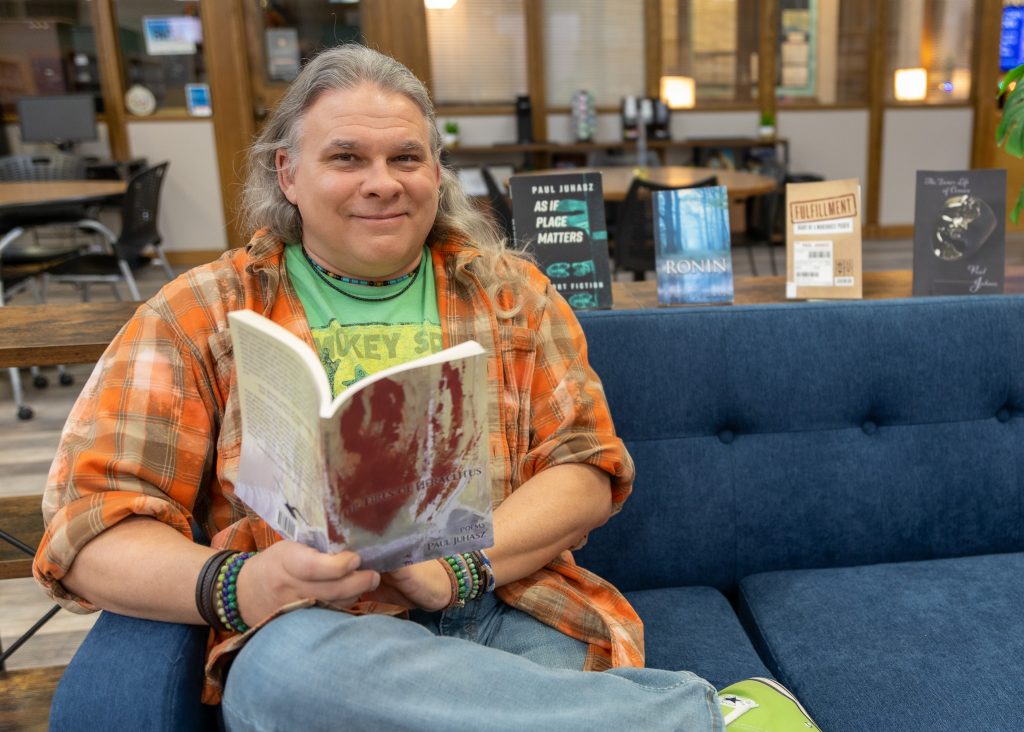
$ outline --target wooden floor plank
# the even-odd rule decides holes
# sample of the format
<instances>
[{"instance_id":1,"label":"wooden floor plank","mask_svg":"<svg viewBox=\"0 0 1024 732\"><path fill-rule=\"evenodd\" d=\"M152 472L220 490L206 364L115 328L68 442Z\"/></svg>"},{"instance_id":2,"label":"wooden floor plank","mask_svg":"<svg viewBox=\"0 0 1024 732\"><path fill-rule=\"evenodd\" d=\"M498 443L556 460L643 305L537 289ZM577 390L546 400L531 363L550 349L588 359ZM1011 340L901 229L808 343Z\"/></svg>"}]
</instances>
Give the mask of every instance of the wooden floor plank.
<instances>
[{"instance_id":1,"label":"wooden floor plank","mask_svg":"<svg viewBox=\"0 0 1024 732\"><path fill-rule=\"evenodd\" d=\"M64 667L46 667L14 671L0 672L0 732L33 732L47 729L50 705L56 685L64 671Z\"/></svg>"}]
</instances>

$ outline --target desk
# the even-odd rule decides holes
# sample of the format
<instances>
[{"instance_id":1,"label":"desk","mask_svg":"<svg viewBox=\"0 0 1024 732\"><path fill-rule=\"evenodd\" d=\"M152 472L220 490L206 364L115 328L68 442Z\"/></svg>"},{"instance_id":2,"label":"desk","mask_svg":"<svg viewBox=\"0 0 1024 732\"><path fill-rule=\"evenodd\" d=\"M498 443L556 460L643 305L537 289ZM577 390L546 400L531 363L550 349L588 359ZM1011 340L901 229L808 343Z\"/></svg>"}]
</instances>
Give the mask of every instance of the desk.
<instances>
[{"instance_id":1,"label":"desk","mask_svg":"<svg viewBox=\"0 0 1024 732\"><path fill-rule=\"evenodd\" d=\"M758 277L740 276L734 278L734 305L782 303L798 303L802 300L790 300L785 297L785 276ZM863 299L909 298L912 294L912 273L909 269L888 271L865 272L863 276ZM656 279L636 282L612 282L613 310L623 310L659 307L657 301ZM1010 294L1024 293L1024 266L1007 266L1005 276L1005 293ZM674 305L666 307L692 307L692 305Z\"/></svg>"},{"instance_id":2,"label":"desk","mask_svg":"<svg viewBox=\"0 0 1024 732\"><path fill-rule=\"evenodd\" d=\"M713 175L717 177L720 184L726 186L730 199L736 201L752 196L770 192L775 189L776 183L773 178L750 172L715 168L706 168L683 166L647 166L644 178L650 182L677 187L692 184ZM603 194L605 201L623 201L635 175L634 168L626 166L561 169L560 168L534 171L518 174L525 176L571 173L599 172L602 176Z\"/></svg>"},{"instance_id":3,"label":"desk","mask_svg":"<svg viewBox=\"0 0 1024 732\"><path fill-rule=\"evenodd\" d=\"M63 204L84 204L97 203L124 194L127 184L123 181L78 180L70 181L0 182L0 213L42 205Z\"/></svg>"},{"instance_id":4,"label":"desk","mask_svg":"<svg viewBox=\"0 0 1024 732\"><path fill-rule=\"evenodd\" d=\"M137 302L89 302L87 303L27 305L0 307L0 367L22 367L94 362L98 359L123 325L134 313L141 303Z\"/></svg>"}]
</instances>

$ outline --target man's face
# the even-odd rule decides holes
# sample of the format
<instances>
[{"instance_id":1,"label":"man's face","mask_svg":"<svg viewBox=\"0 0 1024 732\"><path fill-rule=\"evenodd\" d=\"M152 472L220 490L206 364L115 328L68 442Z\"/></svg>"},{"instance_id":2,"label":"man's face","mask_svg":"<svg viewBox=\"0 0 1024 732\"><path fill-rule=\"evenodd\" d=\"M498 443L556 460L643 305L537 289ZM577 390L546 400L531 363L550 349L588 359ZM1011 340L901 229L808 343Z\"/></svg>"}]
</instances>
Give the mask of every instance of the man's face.
<instances>
[{"instance_id":1,"label":"man's face","mask_svg":"<svg viewBox=\"0 0 1024 732\"><path fill-rule=\"evenodd\" d=\"M287 199L298 207L302 217L304 245L314 258L338 273L363 278L383 278L408 272L415 263L437 213L441 169L431 153L427 121L417 106L403 95L385 91L370 83L350 89L329 91L322 94L307 111L303 119L297 167L290 172L288 154L279 150L277 158L279 184Z\"/></svg>"}]
</instances>

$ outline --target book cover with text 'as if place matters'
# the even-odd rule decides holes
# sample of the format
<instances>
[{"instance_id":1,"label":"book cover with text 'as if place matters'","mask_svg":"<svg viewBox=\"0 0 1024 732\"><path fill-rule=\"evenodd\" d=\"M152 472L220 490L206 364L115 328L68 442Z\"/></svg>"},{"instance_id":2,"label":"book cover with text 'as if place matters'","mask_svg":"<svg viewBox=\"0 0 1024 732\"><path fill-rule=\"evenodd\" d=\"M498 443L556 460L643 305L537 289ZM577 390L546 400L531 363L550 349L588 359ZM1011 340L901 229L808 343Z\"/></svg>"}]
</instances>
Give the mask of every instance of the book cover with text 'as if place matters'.
<instances>
[{"instance_id":1,"label":"book cover with text 'as if place matters'","mask_svg":"<svg viewBox=\"0 0 1024 732\"><path fill-rule=\"evenodd\" d=\"M601 178L598 172L575 173L569 172L564 174L514 176L509 180L512 199L514 236L517 247L532 254L555 288L574 309L610 308L612 304L610 265Z\"/></svg>"},{"instance_id":2,"label":"book cover with text 'as if place matters'","mask_svg":"<svg viewBox=\"0 0 1024 732\"><path fill-rule=\"evenodd\" d=\"M734 296L728 199L724 185L675 190L659 191L653 193L656 272L658 302L662 305L697 303L731 302Z\"/></svg>"}]
</instances>

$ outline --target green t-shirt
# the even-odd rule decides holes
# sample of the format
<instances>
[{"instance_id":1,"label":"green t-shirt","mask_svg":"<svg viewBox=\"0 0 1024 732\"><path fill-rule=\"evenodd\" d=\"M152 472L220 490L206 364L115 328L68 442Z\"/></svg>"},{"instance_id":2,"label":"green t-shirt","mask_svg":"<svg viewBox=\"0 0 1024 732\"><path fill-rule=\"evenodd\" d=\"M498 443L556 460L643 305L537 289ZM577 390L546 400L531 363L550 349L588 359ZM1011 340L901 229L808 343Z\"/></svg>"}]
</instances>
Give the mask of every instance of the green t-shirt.
<instances>
[{"instance_id":1,"label":"green t-shirt","mask_svg":"<svg viewBox=\"0 0 1024 732\"><path fill-rule=\"evenodd\" d=\"M380 287L351 284L331 279L329 284L313 270L298 244L288 244L285 248L286 270L304 308L317 350L335 395L359 379L393 365L406 362L443 349L434 274L429 251L425 246L417 275L410 286L408 281Z\"/></svg>"}]
</instances>

